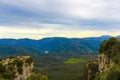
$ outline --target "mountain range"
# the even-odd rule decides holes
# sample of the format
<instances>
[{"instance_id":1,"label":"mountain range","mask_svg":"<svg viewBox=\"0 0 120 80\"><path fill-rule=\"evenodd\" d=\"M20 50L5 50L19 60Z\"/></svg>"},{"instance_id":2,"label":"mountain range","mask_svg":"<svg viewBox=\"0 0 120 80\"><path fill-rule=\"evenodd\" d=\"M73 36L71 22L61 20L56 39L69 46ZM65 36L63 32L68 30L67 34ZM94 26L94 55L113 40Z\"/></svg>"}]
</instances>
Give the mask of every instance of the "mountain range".
<instances>
[{"instance_id":1,"label":"mountain range","mask_svg":"<svg viewBox=\"0 0 120 80\"><path fill-rule=\"evenodd\" d=\"M100 45L103 40L106 40L110 38L112 36L106 35L102 35L104 36L96 37L80 38L72 38L56 37L44 38L39 40L35 40L26 38L22 39L0 39L0 55L22 55L20 54L24 55L29 54L36 55L43 54L47 55L45 54L49 54L53 53L51 54L66 55L72 55L89 54L97 54L98 52L99 45ZM117 36L117 38L120 38L120 36Z\"/></svg>"}]
</instances>

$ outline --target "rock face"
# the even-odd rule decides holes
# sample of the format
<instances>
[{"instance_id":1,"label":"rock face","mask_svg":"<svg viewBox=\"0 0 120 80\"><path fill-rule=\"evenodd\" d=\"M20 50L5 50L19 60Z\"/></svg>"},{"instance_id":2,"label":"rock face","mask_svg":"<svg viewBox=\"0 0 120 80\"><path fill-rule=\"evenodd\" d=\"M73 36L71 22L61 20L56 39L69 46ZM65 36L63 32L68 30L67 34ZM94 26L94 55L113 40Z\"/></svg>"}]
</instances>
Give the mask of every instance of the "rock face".
<instances>
[{"instance_id":1,"label":"rock face","mask_svg":"<svg viewBox=\"0 0 120 80\"><path fill-rule=\"evenodd\" d=\"M99 70L101 72L108 66L106 65L112 63L112 59L107 55L103 53L101 54L99 54L98 57Z\"/></svg>"},{"instance_id":2,"label":"rock face","mask_svg":"<svg viewBox=\"0 0 120 80\"><path fill-rule=\"evenodd\" d=\"M5 72L3 74L7 74L7 75L8 76L4 75L3 78L5 77L6 79L9 78L9 80L25 80L29 77L30 77L33 67L33 61L31 57L29 56L19 56L17 57L10 57L5 60L2 60L0 63L3 64L1 65L5 67L4 70L5 68ZM9 74L6 73L11 73Z\"/></svg>"},{"instance_id":3,"label":"rock face","mask_svg":"<svg viewBox=\"0 0 120 80\"><path fill-rule=\"evenodd\" d=\"M108 39L110 40L102 41L104 42L100 45L98 57L98 64L97 62L98 66L98 70L94 70L97 69L96 64L91 63L93 64L90 63L92 62L89 62L85 65L88 67L85 67L85 72L88 72L85 74L87 74L85 79L83 80L120 80L120 75L119 77L120 73L120 40L113 38ZM89 67L92 66L94 68ZM88 66L89 64L90 66Z\"/></svg>"},{"instance_id":4,"label":"rock face","mask_svg":"<svg viewBox=\"0 0 120 80\"><path fill-rule=\"evenodd\" d=\"M98 64L97 60L91 60L87 62L85 66L84 76L83 74L84 77L83 80L93 80L94 76L95 77L97 71L98 73Z\"/></svg>"},{"instance_id":5,"label":"rock face","mask_svg":"<svg viewBox=\"0 0 120 80\"><path fill-rule=\"evenodd\" d=\"M30 58L30 56L21 56L23 57L19 57L17 58L23 60L22 71L23 69L22 74L19 74L18 71L16 75L17 77L13 80L25 80L29 77L30 77L33 67L33 63L31 62L30 64L29 60L27 64L27 60L31 59Z\"/></svg>"}]
</instances>

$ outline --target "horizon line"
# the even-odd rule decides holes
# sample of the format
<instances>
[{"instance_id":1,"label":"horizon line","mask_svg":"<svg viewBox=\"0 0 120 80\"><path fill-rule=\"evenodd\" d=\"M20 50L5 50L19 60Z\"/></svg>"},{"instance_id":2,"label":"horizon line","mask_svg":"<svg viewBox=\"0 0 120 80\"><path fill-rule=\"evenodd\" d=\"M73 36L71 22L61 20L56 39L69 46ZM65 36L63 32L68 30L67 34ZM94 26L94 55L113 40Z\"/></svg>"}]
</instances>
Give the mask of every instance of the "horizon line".
<instances>
[{"instance_id":1,"label":"horizon line","mask_svg":"<svg viewBox=\"0 0 120 80\"><path fill-rule=\"evenodd\" d=\"M0 38L1 39L17 39L15 40L25 39L38 40L39 40L47 38L66 38L70 39L75 38L95 38L105 36L116 37L120 36L120 35L115 36L109 35L102 35L98 36L94 36L82 37L70 37L58 36L45 37L37 39L35 38L30 38L26 37L22 38L11 38L13 37L7 38L8 37L4 38Z\"/></svg>"}]
</instances>

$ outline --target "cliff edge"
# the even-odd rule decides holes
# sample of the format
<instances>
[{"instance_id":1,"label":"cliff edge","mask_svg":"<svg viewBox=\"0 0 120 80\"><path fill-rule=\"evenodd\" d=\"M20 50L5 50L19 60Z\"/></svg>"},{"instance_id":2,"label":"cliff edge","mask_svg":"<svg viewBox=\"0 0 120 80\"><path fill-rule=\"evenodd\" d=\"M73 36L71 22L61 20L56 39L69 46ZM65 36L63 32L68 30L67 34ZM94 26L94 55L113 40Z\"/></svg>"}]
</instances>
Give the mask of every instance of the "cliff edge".
<instances>
[{"instance_id":1,"label":"cliff edge","mask_svg":"<svg viewBox=\"0 0 120 80\"><path fill-rule=\"evenodd\" d=\"M94 60L90 61L86 64L85 69L84 76L83 80L120 80L120 75L119 77L120 73L120 40L113 37L108 40L103 41L103 42L100 46L99 50L98 59L96 62ZM88 66L86 65L90 65L91 66ZM91 67L92 65L92 69Z\"/></svg>"},{"instance_id":2,"label":"cliff edge","mask_svg":"<svg viewBox=\"0 0 120 80\"><path fill-rule=\"evenodd\" d=\"M30 78L30 76L32 72L33 66L33 61L32 57L28 56L18 56L16 57L10 57L4 60L1 60L0 63L0 77L4 79L2 80L6 79L4 80L26 80L29 76Z\"/></svg>"}]
</instances>

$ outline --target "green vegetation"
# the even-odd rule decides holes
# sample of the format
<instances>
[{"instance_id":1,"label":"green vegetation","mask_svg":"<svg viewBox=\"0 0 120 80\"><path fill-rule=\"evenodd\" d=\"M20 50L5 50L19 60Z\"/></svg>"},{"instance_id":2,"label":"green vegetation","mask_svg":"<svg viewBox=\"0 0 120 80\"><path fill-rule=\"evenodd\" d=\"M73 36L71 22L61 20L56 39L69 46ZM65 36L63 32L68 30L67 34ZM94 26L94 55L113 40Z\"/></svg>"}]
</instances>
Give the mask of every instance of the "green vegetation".
<instances>
[{"instance_id":1,"label":"green vegetation","mask_svg":"<svg viewBox=\"0 0 120 80\"><path fill-rule=\"evenodd\" d=\"M30 58L26 59L25 63L28 63L29 65L33 62L33 58L31 56Z\"/></svg>"},{"instance_id":2,"label":"green vegetation","mask_svg":"<svg viewBox=\"0 0 120 80\"><path fill-rule=\"evenodd\" d=\"M109 58L113 60L113 62L119 64L120 62L119 58L120 60L120 41L117 39L113 37L111 38L110 39L103 42L100 46L99 50L100 54L102 53L106 54Z\"/></svg>"},{"instance_id":3,"label":"green vegetation","mask_svg":"<svg viewBox=\"0 0 120 80\"><path fill-rule=\"evenodd\" d=\"M33 61L35 62L34 65L35 66L32 75L26 80L30 80L30 77L33 80L49 80L47 79L52 80L82 80L82 78L84 70L84 65L87 63L85 62L91 59L97 59L97 55L84 55L76 56L72 56L72 58L70 57L64 57L53 54L46 54L48 55L33 56L33 59L31 58L25 60L25 62L29 63L28 64L32 62ZM16 57L10 57L8 58L13 59L15 58L15 61L12 63L7 64L9 65L9 69L10 72L5 73L5 74L2 75L6 76L8 77L6 78L5 78L2 76L0 77L5 79L2 80L7 79L6 80L9 78L9 80L13 80L15 72L14 74L14 65L15 65L19 68L17 69L20 75L23 72L21 72L22 70L21 65L24 63L20 60L17 60ZM76 62L73 64L64 64L65 61L70 60L73 59L78 59L76 60L81 62ZM6 68L4 66L0 69L3 69L0 71L6 72L6 71L3 71L5 70L7 70L2 68ZM9 73L11 72L12 72L13 73ZM1 80L3 79L0 79Z\"/></svg>"},{"instance_id":4,"label":"green vegetation","mask_svg":"<svg viewBox=\"0 0 120 80\"><path fill-rule=\"evenodd\" d=\"M114 64L114 66L112 63L112 65L106 68L101 72L96 74L95 80L120 80L120 65L118 65Z\"/></svg>"},{"instance_id":5,"label":"green vegetation","mask_svg":"<svg viewBox=\"0 0 120 80\"><path fill-rule=\"evenodd\" d=\"M29 67L31 62L32 64L32 57L29 58L29 57L22 56L24 57L20 56L18 57L10 57L6 59L0 61L0 80L14 80L14 78L18 76L15 75L18 73L18 75L23 73L23 65L27 67L28 65ZM26 63L27 62L29 63Z\"/></svg>"},{"instance_id":6,"label":"green vegetation","mask_svg":"<svg viewBox=\"0 0 120 80\"><path fill-rule=\"evenodd\" d=\"M71 57L63 57L55 55L49 54L48 55L36 56L34 56L35 67L34 71L37 73L42 73L48 75L48 79L51 80L82 80L84 69L84 64L85 66L86 62L80 62L72 64L64 64L65 61L71 59ZM88 60L93 59L97 59L97 55L82 55L78 56L74 56L75 59L83 59Z\"/></svg>"},{"instance_id":7,"label":"green vegetation","mask_svg":"<svg viewBox=\"0 0 120 80\"><path fill-rule=\"evenodd\" d=\"M29 80L48 80L48 79L47 75L44 75L40 73L34 74L36 73L32 73L30 77L26 79Z\"/></svg>"},{"instance_id":8,"label":"green vegetation","mask_svg":"<svg viewBox=\"0 0 120 80\"><path fill-rule=\"evenodd\" d=\"M0 74L4 73L5 71L5 66L3 66L0 62Z\"/></svg>"},{"instance_id":9,"label":"green vegetation","mask_svg":"<svg viewBox=\"0 0 120 80\"><path fill-rule=\"evenodd\" d=\"M12 64L4 65L1 63L0 66L0 78L2 78L12 80L15 78L15 73L14 66Z\"/></svg>"},{"instance_id":10,"label":"green vegetation","mask_svg":"<svg viewBox=\"0 0 120 80\"><path fill-rule=\"evenodd\" d=\"M34 80L40 79L41 80L40 76L47 75L48 75L49 80L82 80L82 79L84 68L85 63L90 59L95 59L98 57L95 55L88 55L90 54L96 54L97 52L98 47L102 40L100 39L102 38L97 38L97 40L92 38L79 39L75 38L71 39L65 38L44 38L46 39L38 40L21 39L19 40L5 40L5 43L4 40L0 40L0 56L1 58L10 56L27 55L31 55L35 56L34 59L34 64L35 68L34 70L35 74L32 74L30 78L31 78ZM17 60L13 63L17 65L17 70L15 70L19 72L19 74L22 74L22 64L25 64L21 62L23 61ZM13 73L7 72L9 76L10 74L11 78L14 72L12 68L14 67L13 64L9 64L9 71L13 72ZM26 63L31 64L33 60L31 59L29 59L25 61ZM44 54L45 51L48 51L48 54ZM11 59L15 57L9 57ZM43 74L38 74L41 73ZM85 55L86 53L87 55ZM72 60L71 58L72 56ZM5 75L7 75L6 73Z\"/></svg>"},{"instance_id":11,"label":"green vegetation","mask_svg":"<svg viewBox=\"0 0 120 80\"><path fill-rule=\"evenodd\" d=\"M72 58L67 60L63 63L67 64L71 64L81 62L87 62L88 60L80 58Z\"/></svg>"},{"instance_id":12,"label":"green vegetation","mask_svg":"<svg viewBox=\"0 0 120 80\"><path fill-rule=\"evenodd\" d=\"M97 61L93 60L88 61L85 67L83 78L83 80L120 80L120 75L119 77L120 73L120 40L113 37L108 40L102 41L104 42L100 45L99 52L99 56L98 54L99 58L99 59L98 63Z\"/></svg>"},{"instance_id":13,"label":"green vegetation","mask_svg":"<svg viewBox=\"0 0 120 80\"><path fill-rule=\"evenodd\" d=\"M113 53L114 55L113 50L113 49L118 48L118 45L120 45L119 43L120 43L116 38L113 37L108 40L102 41L104 42L100 45L99 52L101 53L108 54L109 55ZM117 47L116 45L117 43Z\"/></svg>"},{"instance_id":14,"label":"green vegetation","mask_svg":"<svg viewBox=\"0 0 120 80\"><path fill-rule=\"evenodd\" d=\"M14 62L17 67L17 70L19 74L22 74L23 70L22 65L23 67L23 61L21 60L15 59L17 60L14 60L13 64Z\"/></svg>"},{"instance_id":15,"label":"green vegetation","mask_svg":"<svg viewBox=\"0 0 120 80\"><path fill-rule=\"evenodd\" d=\"M120 40L112 37L113 38L111 38L108 40L104 41L101 45L99 50L100 54L105 54L109 61L107 62L110 62L104 65L106 65L104 69L100 72L97 72L95 79L96 80L120 80Z\"/></svg>"},{"instance_id":16,"label":"green vegetation","mask_svg":"<svg viewBox=\"0 0 120 80\"><path fill-rule=\"evenodd\" d=\"M99 72L98 67L98 61L96 60L91 60L87 62L85 66L83 78L83 80L94 80L95 76L96 78L96 73Z\"/></svg>"}]
</instances>

